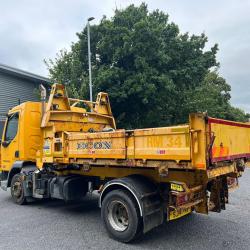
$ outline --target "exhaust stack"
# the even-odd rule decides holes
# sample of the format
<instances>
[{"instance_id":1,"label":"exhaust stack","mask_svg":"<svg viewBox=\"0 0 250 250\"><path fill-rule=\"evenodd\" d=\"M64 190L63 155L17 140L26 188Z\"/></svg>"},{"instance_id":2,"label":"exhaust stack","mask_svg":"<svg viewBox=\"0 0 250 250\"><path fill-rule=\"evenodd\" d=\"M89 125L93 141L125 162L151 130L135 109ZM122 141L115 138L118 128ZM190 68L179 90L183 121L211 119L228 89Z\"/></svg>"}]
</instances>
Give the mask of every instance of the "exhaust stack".
<instances>
[{"instance_id":1,"label":"exhaust stack","mask_svg":"<svg viewBox=\"0 0 250 250\"><path fill-rule=\"evenodd\" d=\"M45 87L41 84L40 85L41 96L42 108L42 121L44 116L46 109L46 102L47 92Z\"/></svg>"}]
</instances>

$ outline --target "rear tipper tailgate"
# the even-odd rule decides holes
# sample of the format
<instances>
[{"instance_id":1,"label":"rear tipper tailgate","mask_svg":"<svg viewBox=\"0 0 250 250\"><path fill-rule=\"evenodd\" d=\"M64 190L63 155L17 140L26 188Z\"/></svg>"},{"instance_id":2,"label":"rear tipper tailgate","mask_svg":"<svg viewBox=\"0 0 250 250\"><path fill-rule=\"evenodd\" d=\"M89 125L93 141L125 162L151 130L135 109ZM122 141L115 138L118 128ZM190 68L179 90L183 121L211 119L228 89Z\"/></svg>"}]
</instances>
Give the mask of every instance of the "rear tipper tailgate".
<instances>
[{"instance_id":1,"label":"rear tipper tailgate","mask_svg":"<svg viewBox=\"0 0 250 250\"><path fill-rule=\"evenodd\" d=\"M215 163L225 161L231 161L239 159L243 159L247 160L250 156L250 125L245 123L236 122L219 119L212 118L208 117L208 122L210 137L212 144L210 153L210 157L211 163Z\"/></svg>"},{"instance_id":2,"label":"rear tipper tailgate","mask_svg":"<svg viewBox=\"0 0 250 250\"><path fill-rule=\"evenodd\" d=\"M250 124L238 122L230 121L209 117L202 113L196 113L190 115L190 119L189 126L190 124L191 142L192 140L191 147L192 165L196 168L202 169L202 165L206 165L206 169L213 168L224 165L222 163L235 162L242 159L246 162L250 157Z\"/></svg>"}]
</instances>

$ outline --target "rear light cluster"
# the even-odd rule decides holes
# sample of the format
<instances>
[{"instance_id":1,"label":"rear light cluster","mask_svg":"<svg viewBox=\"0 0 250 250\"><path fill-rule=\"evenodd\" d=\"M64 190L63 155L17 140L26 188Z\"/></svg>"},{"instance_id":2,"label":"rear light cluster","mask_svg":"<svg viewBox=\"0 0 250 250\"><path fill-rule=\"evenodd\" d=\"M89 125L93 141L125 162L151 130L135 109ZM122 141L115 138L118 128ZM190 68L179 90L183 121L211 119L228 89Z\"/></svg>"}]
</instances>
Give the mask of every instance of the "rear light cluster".
<instances>
[{"instance_id":1,"label":"rear light cluster","mask_svg":"<svg viewBox=\"0 0 250 250\"><path fill-rule=\"evenodd\" d=\"M176 205L179 206L184 204L188 202L189 200L189 195L185 193L181 194L178 194L176 197Z\"/></svg>"},{"instance_id":2,"label":"rear light cluster","mask_svg":"<svg viewBox=\"0 0 250 250\"><path fill-rule=\"evenodd\" d=\"M170 204L175 207L177 207L185 204L189 202L190 201L190 197L189 194L182 192L184 193L180 193L172 192L171 196L171 200Z\"/></svg>"}]
</instances>

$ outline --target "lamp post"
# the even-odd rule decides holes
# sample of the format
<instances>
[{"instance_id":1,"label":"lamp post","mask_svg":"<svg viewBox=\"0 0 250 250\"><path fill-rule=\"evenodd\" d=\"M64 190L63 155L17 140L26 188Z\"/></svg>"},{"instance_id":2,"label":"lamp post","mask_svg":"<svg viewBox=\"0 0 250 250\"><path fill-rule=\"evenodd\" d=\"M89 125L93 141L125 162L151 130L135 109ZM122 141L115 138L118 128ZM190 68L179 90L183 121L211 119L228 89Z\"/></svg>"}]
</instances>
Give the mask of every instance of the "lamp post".
<instances>
[{"instance_id":1,"label":"lamp post","mask_svg":"<svg viewBox=\"0 0 250 250\"><path fill-rule=\"evenodd\" d=\"M92 92L92 79L91 64L91 57L90 42L90 21L94 20L94 17L91 17L87 19L88 23L87 21L87 30L88 46L88 56L89 72L89 83L90 95L90 99L91 103L93 101Z\"/></svg>"}]
</instances>

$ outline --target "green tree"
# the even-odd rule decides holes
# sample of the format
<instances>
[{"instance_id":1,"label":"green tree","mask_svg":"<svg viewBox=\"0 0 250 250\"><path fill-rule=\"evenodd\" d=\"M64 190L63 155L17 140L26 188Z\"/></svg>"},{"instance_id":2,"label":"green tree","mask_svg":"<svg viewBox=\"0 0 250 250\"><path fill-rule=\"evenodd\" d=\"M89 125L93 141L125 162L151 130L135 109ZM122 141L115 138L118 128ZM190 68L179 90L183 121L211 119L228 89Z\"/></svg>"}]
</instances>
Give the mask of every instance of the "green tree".
<instances>
[{"instance_id":1,"label":"green tree","mask_svg":"<svg viewBox=\"0 0 250 250\"><path fill-rule=\"evenodd\" d=\"M229 84L227 84L225 79L219 76L218 71L212 71L207 74L204 79L201 85L192 90L185 91L186 100L185 104L189 104L183 107L184 112L188 113L195 112L207 112L209 116L225 119L246 122L250 116L245 114L242 110L231 106L229 101L231 97L230 94L231 88Z\"/></svg>"},{"instance_id":2,"label":"green tree","mask_svg":"<svg viewBox=\"0 0 250 250\"><path fill-rule=\"evenodd\" d=\"M216 73L210 73L210 68L219 66L216 60L217 44L205 52L204 48L208 39L204 34L198 35L181 34L177 25L169 21L168 15L158 10L149 12L146 4L142 4L138 7L132 5L122 10L116 10L113 17L109 19L104 16L99 24L91 26L91 43L93 74L93 89L95 94L100 91L104 91L109 94L113 112L119 127L134 128L168 125L187 121L188 113L192 111L207 111L216 116L234 119L241 119L245 117L243 112L230 106L229 102L230 96L230 86ZM79 39L76 43L72 44L70 51L61 51L54 60L49 60L47 63L51 77L56 81L66 85L70 94L79 98L88 98L88 71L86 26L83 31L77 34Z\"/></svg>"}]
</instances>

